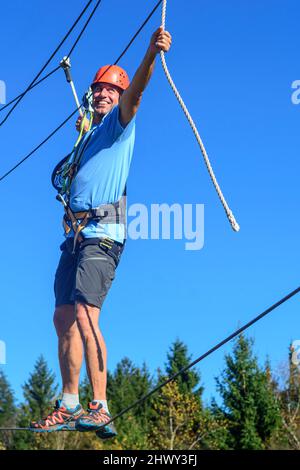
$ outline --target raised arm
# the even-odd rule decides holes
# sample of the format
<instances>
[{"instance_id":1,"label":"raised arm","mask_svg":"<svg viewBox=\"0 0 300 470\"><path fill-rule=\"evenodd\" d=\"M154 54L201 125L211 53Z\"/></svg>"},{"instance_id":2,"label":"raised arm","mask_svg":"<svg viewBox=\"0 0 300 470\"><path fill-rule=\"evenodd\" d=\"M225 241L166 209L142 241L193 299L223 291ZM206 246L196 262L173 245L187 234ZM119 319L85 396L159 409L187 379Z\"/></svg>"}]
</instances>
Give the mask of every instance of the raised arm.
<instances>
[{"instance_id":1,"label":"raised arm","mask_svg":"<svg viewBox=\"0 0 300 470\"><path fill-rule=\"evenodd\" d=\"M172 39L170 33L164 30L161 26L154 33L151 38L150 44L142 62L135 74L129 87L126 89L121 97L119 104L120 110L120 118L121 124L124 128L129 123L136 113L139 107L143 93L152 75L154 67L156 55L161 51L168 52L171 46Z\"/></svg>"}]
</instances>

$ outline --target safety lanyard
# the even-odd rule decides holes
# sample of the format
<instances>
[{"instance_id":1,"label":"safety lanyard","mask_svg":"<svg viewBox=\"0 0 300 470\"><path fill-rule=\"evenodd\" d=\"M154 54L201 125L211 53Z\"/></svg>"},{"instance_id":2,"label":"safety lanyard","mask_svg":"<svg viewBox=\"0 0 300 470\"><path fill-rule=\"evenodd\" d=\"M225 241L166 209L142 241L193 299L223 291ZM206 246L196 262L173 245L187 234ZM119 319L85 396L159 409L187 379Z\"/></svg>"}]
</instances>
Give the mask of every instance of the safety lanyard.
<instances>
[{"instance_id":1,"label":"safety lanyard","mask_svg":"<svg viewBox=\"0 0 300 470\"><path fill-rule=\"evenodd\" d=\"M64 181L63 192L68 196L70 193L71 186L74 179L78 171L84 152L86 149L96 128L95 126L94 128L88 131L87 132L81 141L77 143L77 147L75 148L73 153L72 153L66 169L66 177Z\"/></svg>"}]
</instances>

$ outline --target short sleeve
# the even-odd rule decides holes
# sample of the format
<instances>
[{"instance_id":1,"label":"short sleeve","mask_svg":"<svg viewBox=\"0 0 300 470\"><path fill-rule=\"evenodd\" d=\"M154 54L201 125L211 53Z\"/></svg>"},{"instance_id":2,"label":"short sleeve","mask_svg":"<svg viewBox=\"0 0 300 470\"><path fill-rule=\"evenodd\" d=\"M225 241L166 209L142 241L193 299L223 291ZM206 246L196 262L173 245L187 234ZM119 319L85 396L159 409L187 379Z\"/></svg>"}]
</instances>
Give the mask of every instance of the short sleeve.
<instances>
[{"instance_id":1,"label":"short sleeve","mask_svg":"<svg viewBox=\"0 0 300 470\"><path fill-rule=\"evenodd\" d=\"M104 131L113 143L115 141L123 134L125 130L127 135L127 130L129 131L133 124L135 117L130 122L126 127L123 127L120 122L119 115L120 117L120 109L117 104L103 119L102 125L99 126L99 130Z\"/></svg>"}]
</instances>

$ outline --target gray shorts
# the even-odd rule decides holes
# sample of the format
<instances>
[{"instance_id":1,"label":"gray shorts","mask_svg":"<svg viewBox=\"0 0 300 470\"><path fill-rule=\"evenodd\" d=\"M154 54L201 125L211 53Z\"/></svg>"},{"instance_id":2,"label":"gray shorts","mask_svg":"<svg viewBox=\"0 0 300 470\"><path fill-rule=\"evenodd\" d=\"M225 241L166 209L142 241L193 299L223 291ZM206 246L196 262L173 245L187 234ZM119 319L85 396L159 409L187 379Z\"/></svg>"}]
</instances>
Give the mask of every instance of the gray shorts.
<instances>
[{"instance_id":1,"label":"gray shorts","mask_svg":"<svg viewBox=\"0 0 300 470\"><path fill-rule=\"evenodd\" d=\"M107 294L110 288L115 275L117 264L115 259L104 251L98 244L87 244L82 247L78 246L74 254L72 254L72 241L71 239L64 242L60 248L62 252L55 276L54 290L55 294L55 306L67 304L75 304L75 302L80 302L90 304L95 306L101 308Z\"/></svg>"}]
</instances>

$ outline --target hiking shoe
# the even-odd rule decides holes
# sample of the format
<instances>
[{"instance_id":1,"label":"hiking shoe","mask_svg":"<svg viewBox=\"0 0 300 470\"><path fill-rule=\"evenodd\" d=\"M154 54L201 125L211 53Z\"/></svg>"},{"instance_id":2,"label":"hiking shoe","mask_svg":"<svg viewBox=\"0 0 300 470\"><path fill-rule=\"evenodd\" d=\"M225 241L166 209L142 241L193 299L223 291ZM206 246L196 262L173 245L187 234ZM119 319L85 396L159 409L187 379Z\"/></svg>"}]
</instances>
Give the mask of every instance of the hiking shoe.
<instances>
[{"instance_id":1,"label":"hiking shoe","mask_svg":"<svg viewBox=\"0 0 300 470\"><path fill-rule=\"evenodd\" d=\"M109 423L108 425L104 425L111 419L111 416L103 407L101 403L97 402L90 402L88 406L88 413L81 417L76 421L76 429L83 432L88 431L97 431L96 433L99 438L104 439L115 437L117 433L113 423Z\"/></svg>"},{"instance_id":2,"label":"hiking shoe","mask_svg":"<svg viewBox=\"0 0 300 470\"><path fill-rule=\"evenodd\" d=\"M61 406L61 400L57 400L54 409L47 417L36 422L31 422L30 427L31 431L40 433L45 432L49 432L65 430L74 431L76 422L85 412L81 405L79 404L73 409L69 409Z\"/></svg>"}]
</instances>

